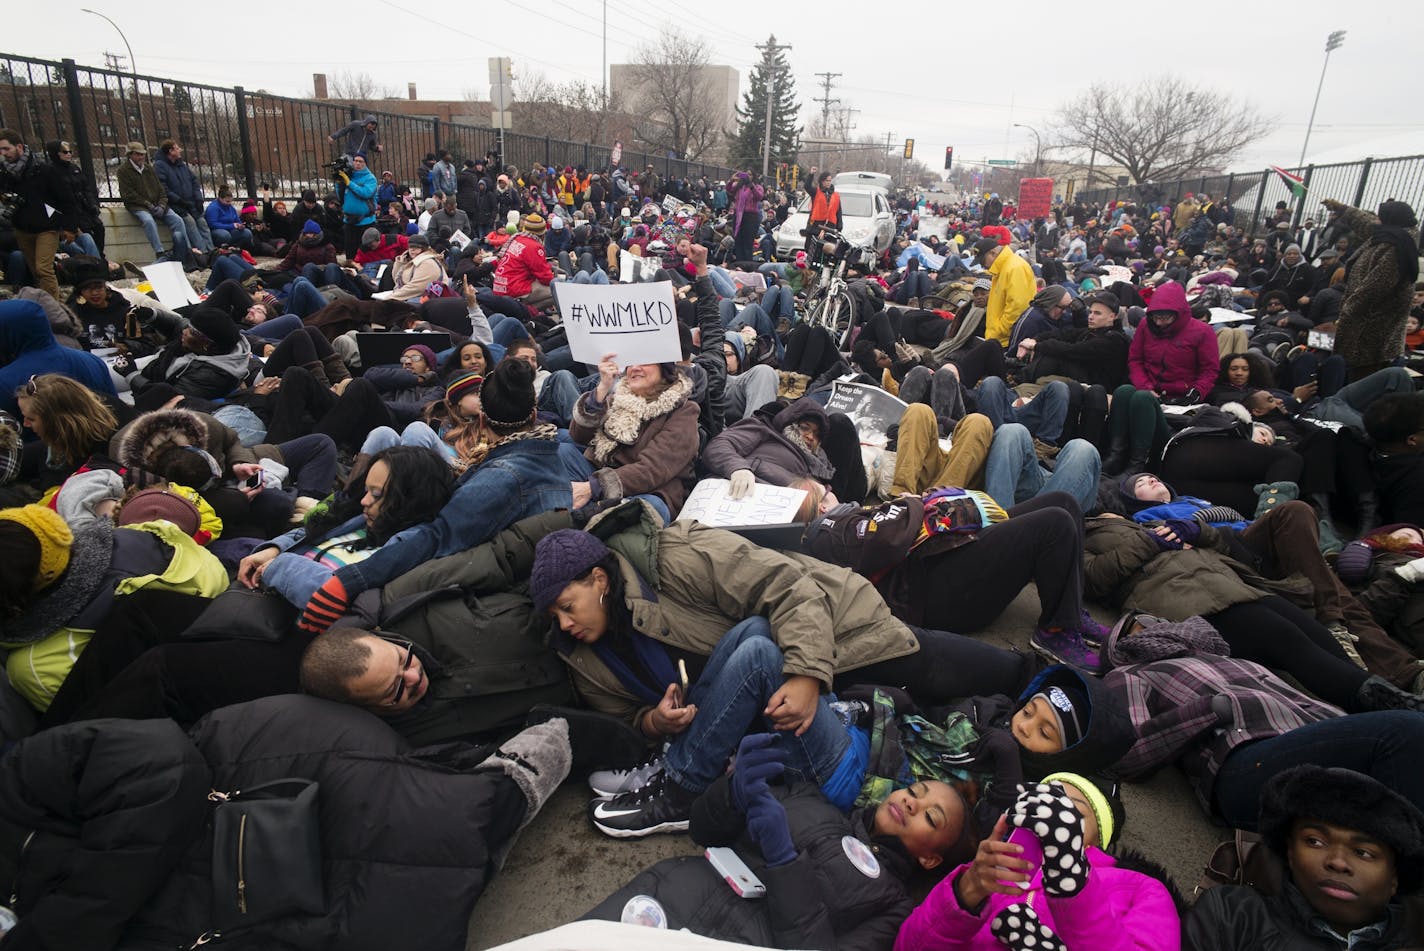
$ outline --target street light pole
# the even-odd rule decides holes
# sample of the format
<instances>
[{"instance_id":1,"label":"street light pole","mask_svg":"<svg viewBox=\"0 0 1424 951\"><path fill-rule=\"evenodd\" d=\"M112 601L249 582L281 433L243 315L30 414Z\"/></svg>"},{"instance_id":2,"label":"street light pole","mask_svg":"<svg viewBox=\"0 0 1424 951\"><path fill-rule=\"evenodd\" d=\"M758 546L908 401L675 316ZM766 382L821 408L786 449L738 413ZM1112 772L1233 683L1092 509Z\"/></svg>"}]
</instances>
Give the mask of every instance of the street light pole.
<instances>
[{"instance_id":1,"label":"street light pole","mask_svg":"<svg viewBox=\"0 0 1424 951\"><path fill-rule=\"evenodd\" d=\"M1305 158L1322 89L1324 80L1328 67L1330 52L1342 46L1346 32L1342 30L1332 31L1328 36L1325 48L1325 58L1304 141L1298 167L1304 168Z\"/></svg>"},{"instance_id":2,"label":"street light pole","mask_svg":"<svg viewBox=\"0 0 1424 951\"><path fill-rule=\"evenodd\" d=\"M1040 178L1042 174L1042 167L1041 163L1042 151L1041 138L1037 130L1030 126L1020 123L1014 123L1013 127L1026 129L1034 134L1036 142L1035 169L1035 175Z\"/></svg>"},{"instance_id":3,"label":"street light pole","mask_svg":"<svg viewBox=\"0 0 1424 951\"><path fill-rule=\"evenodd\" d=\"M110 24L119 34L127 49L131 73L134 75L134 91L135 103L139 114L140 136L146 140L146 122L144 116L143 106L138 87L136 63L130 44L121 28L108 16L95 10L82 7L80 11L100 17ZM122 86L120 82L120 90L122 93Z\"/></svg>"}]
</instances>

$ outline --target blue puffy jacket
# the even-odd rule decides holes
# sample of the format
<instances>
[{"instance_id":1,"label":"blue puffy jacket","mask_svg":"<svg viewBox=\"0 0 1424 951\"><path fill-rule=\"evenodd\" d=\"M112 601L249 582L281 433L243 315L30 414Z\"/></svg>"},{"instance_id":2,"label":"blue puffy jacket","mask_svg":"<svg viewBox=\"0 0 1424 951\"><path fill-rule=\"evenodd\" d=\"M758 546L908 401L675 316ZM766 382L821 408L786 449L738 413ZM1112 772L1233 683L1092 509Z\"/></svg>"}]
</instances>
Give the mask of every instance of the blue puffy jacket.
<instances>
[{"instance_id":1,"label":"blue puffy jacket","mask_svg":"<svg viewBox=\"0 0 1424 951\"><path fill-rule=\"evenodd\" d=\"M375 175L367 168L354 173L346 187L342 207L345 222L363 227L373 224L376 218L375 198L379 185Z\"/></svg>"},{"instance_id":2,"label":"blue puffy jacket","mask_svg":"<svg viewBox=\"0 0 1424 951\"><path fill-rule=\"evenodd\" d=\"M97 357L84 351L63 347L56 340L44 310L34 301L14 299L0 302L0 408L19 418L19 409L14 393L34 375L59 373L79 381L97 393L116 396L115 385L107 365Z\"/></svg>"}]
</instances>

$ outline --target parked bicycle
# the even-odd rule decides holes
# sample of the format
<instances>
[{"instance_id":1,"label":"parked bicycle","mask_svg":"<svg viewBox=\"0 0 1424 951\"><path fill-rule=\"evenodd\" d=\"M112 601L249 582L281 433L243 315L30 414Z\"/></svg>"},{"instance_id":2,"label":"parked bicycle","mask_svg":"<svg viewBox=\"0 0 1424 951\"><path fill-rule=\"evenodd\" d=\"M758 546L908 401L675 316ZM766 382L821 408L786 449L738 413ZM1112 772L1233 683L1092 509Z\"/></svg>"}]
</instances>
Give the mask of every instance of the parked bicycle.
<instances>
[{"instance_id":1,"label":"parked bicycle","mask_svg":"<svg viewBox=\"0 0 1424 951\"><path fill-rule=\"evenodd\" d=\"M847 291L845 276L848 258L854 247L843 235L832 229L824 228L822 234L819 272L806 303L806 320L812 326L818 326L829 330L836 339L838 347L843 350L847 347L855 322L855 305Z\"/></svg>"}]
</instances>

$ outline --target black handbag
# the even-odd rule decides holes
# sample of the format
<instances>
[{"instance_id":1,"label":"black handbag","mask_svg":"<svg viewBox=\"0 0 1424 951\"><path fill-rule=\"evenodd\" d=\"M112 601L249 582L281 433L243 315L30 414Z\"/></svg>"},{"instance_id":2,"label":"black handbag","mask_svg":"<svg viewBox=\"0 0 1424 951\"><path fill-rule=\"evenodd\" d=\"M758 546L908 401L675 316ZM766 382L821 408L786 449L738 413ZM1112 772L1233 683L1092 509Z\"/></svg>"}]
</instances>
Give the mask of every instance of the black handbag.
<instances>
[{"instance_id":1,"label":"black handbag","mask_svg":"<svg viewBox=\"0 0 1424 951\"><path fill-rule=\"evenodd\" d=\"M182 634L183 638L192 640L237 639L277 642L295 629L295 624L300 612L277 590L262 588L251 590L235 581L230 588L217 596Z\"/></svg>"},{"instance_id":2,"label":"black handbag","mask_svg":"<svg viewBox=\"0 0 1424 951\"><path fill-rule=\"evenodd\" d=\"M212 790L208 798L215 802L212 865L213 902L212 915L214 931L227 931L248 927L279 917L296 914L318 915L325 912L318 813L318 782L290 777L227 793Z\"/></svg>"}]
</instances>

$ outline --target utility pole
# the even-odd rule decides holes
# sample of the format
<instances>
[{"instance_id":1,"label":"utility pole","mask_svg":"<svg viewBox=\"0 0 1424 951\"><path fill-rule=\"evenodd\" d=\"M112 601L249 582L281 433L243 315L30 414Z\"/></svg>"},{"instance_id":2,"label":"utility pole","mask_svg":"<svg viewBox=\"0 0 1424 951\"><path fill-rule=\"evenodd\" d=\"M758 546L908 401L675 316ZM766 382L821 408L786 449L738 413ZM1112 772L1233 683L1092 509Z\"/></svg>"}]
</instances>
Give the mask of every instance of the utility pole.
<instances>
[{"instance_id":1,"label":"utility pole","mask_svg":"<svg viewBox=\"0 0 1424 951\"><path fill-rule=\"evenodd\" d=\"M885 170L888 175L890 168L890 152L895 134L894 132L886 132L885 159Z\"/></svg>"},{"instance_id":2,"label":"utility pole","mask_svg":"<svg viewBox=\"0 0 1424 951\"><path fill-rule=\"evenodd\" d=\"M778 44L772 39L765 44L757 44L756 48L763 53L765 67L767 71L766 107L762 172L763 179L768 174L770 162L770 143L772 131L772 114L773 102L776 96L776 82L779 69L774 63L775 57L779 52L793 48L788 44Z\"/></svg>"},{"instance_id":3,"label":"utility pole","mask_svg":"<svg viewBox=\"0 0 1424 951\"><path fill-rule=\"evenodd\" d=\"M822 104L822 128L823 134L829 135L829 126L830 108L832 104L836 104L840 102L839 98L831 98L830 93L833 79L839 77L844 74L837 72L825 72L814 74L823 79L823 97L812 100Z\"/></svg>"}]
</instances>

